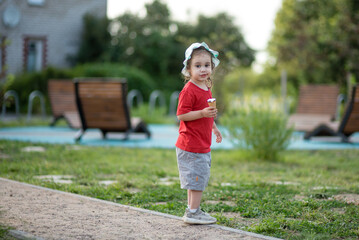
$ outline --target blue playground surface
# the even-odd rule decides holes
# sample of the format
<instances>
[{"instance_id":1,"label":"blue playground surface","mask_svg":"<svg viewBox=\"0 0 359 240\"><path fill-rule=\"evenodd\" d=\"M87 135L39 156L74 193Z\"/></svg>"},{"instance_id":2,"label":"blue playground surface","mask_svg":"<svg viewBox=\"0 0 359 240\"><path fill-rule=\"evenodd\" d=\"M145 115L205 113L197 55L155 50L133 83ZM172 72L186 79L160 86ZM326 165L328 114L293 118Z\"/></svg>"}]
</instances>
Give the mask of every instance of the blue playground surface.
<instances>
[{"instance_id":1,"label":"blue playground surface","mask_svg":"<svg viewBox=\"0 0 359 240\"><path fill-rule=\"evenodd\" d=\"M124 135L121 133L108 133L107 139L103 139L100 131L96 129L87 130L80 142L76 143L75 136L78 130L67 127L52 127L48 126L32 127L9 127L0 129L0 139L23 141L34 143L67 144L75 144L93 146L114 146L134 148L156 148L173 149L178 135L178 126L174 124L170 125L151 124L148 126L153 136L149 139L143 134L139 134L135 133L131 134L128 140L123 140ZM303 140L304 133L299 132L295 132L288 149L305 150L336 149L359 149L359 133L355 133L351 138L351 143L342 143L339 138L318 137L311 140ZM221 131L224 136L222 143L216 143L214 135L212 141L212 149L232 149L236 147L225 135L226 129L220 127Z\"/></svg>"}]
</instances>

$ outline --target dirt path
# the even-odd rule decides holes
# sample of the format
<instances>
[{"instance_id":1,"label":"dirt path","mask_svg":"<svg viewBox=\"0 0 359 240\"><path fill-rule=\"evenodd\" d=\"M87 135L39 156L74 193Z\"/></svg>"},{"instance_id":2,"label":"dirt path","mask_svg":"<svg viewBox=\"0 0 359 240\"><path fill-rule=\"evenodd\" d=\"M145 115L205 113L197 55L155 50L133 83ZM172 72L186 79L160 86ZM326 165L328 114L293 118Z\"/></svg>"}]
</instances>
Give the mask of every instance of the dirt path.
<instances>
[{"instance_id":1,"label":"dirt path","mask_svg":"<svg viewBox=\"0 0 359 240\"><path fill-rule=\"evenodd\" d=\"M0 223L6 226L10 226L16 229L40 238L47 239L276 239L273 238L220 226L218 225L196 226L184 224L179 217L127 206L83 196L58 191L22 183L0 178Z\"/></svg>"}]
</instances>

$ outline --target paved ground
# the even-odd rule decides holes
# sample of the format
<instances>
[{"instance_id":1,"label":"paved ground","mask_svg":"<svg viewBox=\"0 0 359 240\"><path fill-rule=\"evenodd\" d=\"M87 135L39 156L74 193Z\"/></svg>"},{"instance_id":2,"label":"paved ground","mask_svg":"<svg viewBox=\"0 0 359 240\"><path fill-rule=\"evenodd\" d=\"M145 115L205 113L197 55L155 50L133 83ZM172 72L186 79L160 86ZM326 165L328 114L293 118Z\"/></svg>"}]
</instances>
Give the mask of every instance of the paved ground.
<instances>
[{"instance_id":1,"label":"paved ground","mask_svg":"<svg viewBox=\"0 0 359 240\"><path fill-rule=\"evenodd\" d=\"M127 206L74 194L62 192L6 179L0 178L0 224L7 226L11 226L17 230L11 232L19 238L26 236L36 237L39 239L251 239L276 239L270 237L229 228L216 225L204 225L204 226L184 224L179 217Z\"/></svg>"}]
</instances>

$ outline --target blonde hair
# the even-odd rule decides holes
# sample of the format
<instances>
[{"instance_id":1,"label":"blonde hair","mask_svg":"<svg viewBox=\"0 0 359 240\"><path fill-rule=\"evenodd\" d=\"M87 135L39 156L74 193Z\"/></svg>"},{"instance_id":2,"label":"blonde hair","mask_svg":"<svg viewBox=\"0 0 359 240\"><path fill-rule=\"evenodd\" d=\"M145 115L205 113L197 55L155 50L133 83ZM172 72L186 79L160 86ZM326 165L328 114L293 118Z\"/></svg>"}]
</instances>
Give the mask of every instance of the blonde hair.
<instances>
[{"instance_id":1,"label":"blonde hair","mask_svg":"<svg viewBox=\"0 0 359 240\"><path fill-rule=\"evenodd\" d=\"M188 60L186 68L189 73L190 73L190 69L193 57L200 54L205 52L211 56L211 65L212 71L214 70L215 66L212 59L212 54L203 47L199 47L199 48L193 50L192 55L191 53L191 58ZM206 81L206 86L210 89L211 89L213 85L213 81L210 75ZM184 76L184 82L187 83L191 78L191 76Z\"/></svg>"}]
</instances>

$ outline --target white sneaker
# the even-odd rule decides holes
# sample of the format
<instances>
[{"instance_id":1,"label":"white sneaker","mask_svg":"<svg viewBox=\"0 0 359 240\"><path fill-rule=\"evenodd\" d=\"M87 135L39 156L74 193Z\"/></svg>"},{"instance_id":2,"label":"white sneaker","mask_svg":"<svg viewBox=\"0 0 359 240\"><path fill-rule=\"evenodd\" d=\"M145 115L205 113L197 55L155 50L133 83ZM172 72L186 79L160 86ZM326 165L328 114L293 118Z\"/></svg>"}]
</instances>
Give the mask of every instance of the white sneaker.
<instances>
[{"instance_id":1,"label":"white sneaker","mask_svg":"<svg viewBox=\"0 0 359 240\"><path fill-rule=\"evenodd\" d=\"M203 212L199 207L195 213L191 213L189 209L187 208L185 213L183 217L183 221L186 223L191 224L211 224L216 223L217 219L204 212Z\"/></svg>"}]
</instances>

